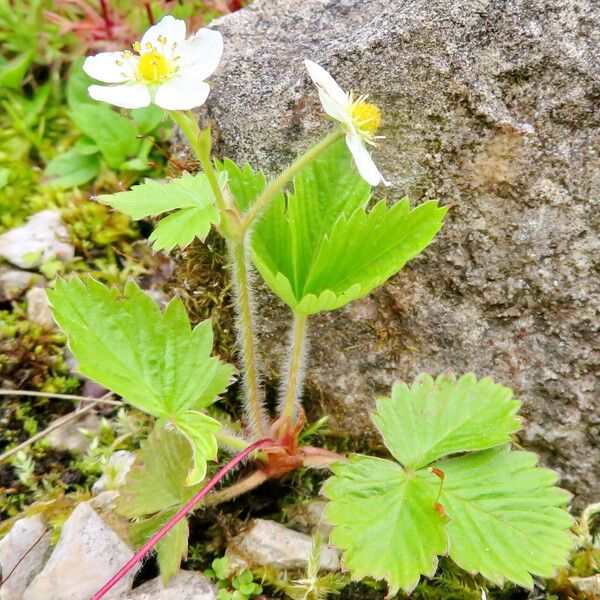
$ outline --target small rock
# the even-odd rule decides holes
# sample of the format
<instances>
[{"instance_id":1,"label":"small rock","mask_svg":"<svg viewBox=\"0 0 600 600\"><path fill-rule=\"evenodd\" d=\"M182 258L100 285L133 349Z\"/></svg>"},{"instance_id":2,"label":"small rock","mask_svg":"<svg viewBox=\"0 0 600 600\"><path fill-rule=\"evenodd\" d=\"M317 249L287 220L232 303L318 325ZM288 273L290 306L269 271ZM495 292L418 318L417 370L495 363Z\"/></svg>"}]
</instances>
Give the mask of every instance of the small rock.
<instances>
[{"instance_id":1,"label":"small rock","mask_svg":"<svg viewBox=\"0 0 600 600\"><path fill-rule=\"evenodd\" d=\"M321 500L311 500L309 501L300 503L290 508L286 513L289 518L288 524L294 528L306 533L312 533L317 530L327 539L331 533L332 527L324 518L324 510L328 502Z\"/></svg>"},{"instance_id":2,"label":"small rock","mask_svg":"<svg viewBox=\"0 0 600 600\"><path fill-rule=\"evenodd\" d=\"M125 600L216 600L216 590L208 578L199 572L187 571L179 571L175 576L171 578L165 587L160 576L143 584L134 590Z\"/></svg>"},{"instance_id":3,"label":"small rock","mask_svg":"<svg viewBox=\"0 0 600 600\"><path fill-rule=\"evenodd\" d=\"M310 536L291 530L276 522L262 519L254 519L250 527L234 538L227 548L226 554L233 569L238 571L249 566L268 566L277 570L298 569L306 567L312 550L313 540ZM320 568L324 570L333 571L340 569L339 555L337 550L325 545L322 550Z\"/></svg>"},{"instance_id":4,"label":"small rock","mask_svg":"<svg viewBox=\"0 0 600 600\"><path fill-rule=\"evenodd\" d=\"M108 490L100 493L89 500L90 505L98 512L102 514L108 511L112 511L116 505L116 501L119 495L119 491L115 490Z\"/></svg>"},{"instance_id":5,"label":"small rock","mask_svg":"<svg viewBox=\"0 0 600 600\"><path fill-rule=\"evenodd\" d=\"M38 515L17 520L10 531L0 542L0 565L3 578L10 576L0 589L0 600L20 600L25 590L35 576L41 571L50 544L50 531L43 519Z\"/></svg>"},{"instance_id":6,"label":"small rock","mask_svg":"<svg viewBox=\"0 0 600 600\"><path fill-rule=\"evenodd\" d=\"M51 259L57 259L63 262L69 262L74 258L75 248L67 242L68 234L59 213L51 210L44 210L33 215L23 226L12 229L0 235L0 255L13 264L21 268L29 269L38 267Z\"/></svg>"},{"instance_id":7,"label":"small rock","mask_svg":"<svg viewBox=\"0 0 600 600\"><path fill-rule=\"evenodd\" d=\"M0 302L5 302L17 299L21 297L23 293L36 284L41 283L44 279L41 275L16 269L2 268L0 271Z\"/></svg>"},{"instance_id":8,"label":"small rock","mask_svg":"<svg viewBox=\"0 0 600 600\"><path fill-rule=\"evenodd\" d=\"M46 329L55 329L56 326L45 290L42 288L34 287L28 291L26 295L28 320Z\"/></svg>"},{"instance_id":9,"label":"small rock","mask_svg":"<svg viewBox=\"0 0 600 600\"><path fill-rule=\"evenodd\" d=\"M90 413L84 413L80 418L75 419L56 429L50 432L46 437L51 446L59 450L65 450L81 452L85 452L91 443L91 439L78 430L83 429L95 433L100 432L101 424L101 419L98 415Z\"/></svg>"},{"instance_id":10,"label":"small rock","mask_svg":"<svg viewBox=\"0 0 600 600\"><path fill-rule=\"evenodd\" d=\"M576 589L586 595L587 600L600 600L600 573L589 577L574 577L570 578L570 581Z\"/></svg>"},{"instance_id":11,"label":"small rock","mask_svg":"<svg viewBox=\"0 0 600 600\"><path fill-rule=\"evenodd\" d=\"M102 476L92 485L92 493L95 495L106 490L115 490L124 484L126 477L134 463L137 455L133 452L122 450L113 453L105 466Z\"/></svg>"},{"instance_id":12,"label":"small rock","mask_svg":"<svg viewBox=\"0 0 600 600\"><path fill-rule=\"evenodd\" d=\"M97 514L86 501L78 505L64 524L60 538L45 567L35 578L24 593L23 600L87 600L123 566L133 556L133 552ZM130 591L135 573L134 568L109 592L104 596L105 600L113 600L120 599Z\"/></svg>"}]
</instances>

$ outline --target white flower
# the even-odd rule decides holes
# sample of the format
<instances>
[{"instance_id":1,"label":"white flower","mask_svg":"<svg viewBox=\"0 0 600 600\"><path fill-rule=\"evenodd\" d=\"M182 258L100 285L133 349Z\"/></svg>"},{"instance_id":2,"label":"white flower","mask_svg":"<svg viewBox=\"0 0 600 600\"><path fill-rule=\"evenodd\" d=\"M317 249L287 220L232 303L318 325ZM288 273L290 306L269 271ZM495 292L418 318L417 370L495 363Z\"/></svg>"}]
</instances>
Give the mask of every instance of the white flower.
<instances>
[{"instance_id":1,"label":"white flower","mask_svg":"<svg viewBox=\"0 0 600 600\"><path fill-rule=\"evenodd\" d=\"M223 41L220 32L203 28L186 41L186 26L184 21L166 15L161 21L149 28L140 41L133 44L133 51L115 52L105 52L86 58L83 67L84 71L93 78L112 85L107 86L93 85L89 87L89 95L96 100L107 102L123 108L141 108L153 103L167 110L187 110L202 105L208 96L211 87L204 81L217 69L223 50Z\"/></svg>"},{"instance_id":2,"label":"white flower","mask_svg":"<svg viewBox=\"0 0 600 600\"><path fill-rule=\"evenodd\" d=\"M346 134L346 142L361 176L370 184L374 186L379 184L390 185L382 176L367 149L366 145L376 146L376 133L381 121L381 112L378 107L366 101L367 96L361 96L355 99L352 93L346 93L323 67L310 60L305 60L305 65L312 80L318 88L320 100L324 110L332 118L340 123Z\"/></svg>"}]
</instances>

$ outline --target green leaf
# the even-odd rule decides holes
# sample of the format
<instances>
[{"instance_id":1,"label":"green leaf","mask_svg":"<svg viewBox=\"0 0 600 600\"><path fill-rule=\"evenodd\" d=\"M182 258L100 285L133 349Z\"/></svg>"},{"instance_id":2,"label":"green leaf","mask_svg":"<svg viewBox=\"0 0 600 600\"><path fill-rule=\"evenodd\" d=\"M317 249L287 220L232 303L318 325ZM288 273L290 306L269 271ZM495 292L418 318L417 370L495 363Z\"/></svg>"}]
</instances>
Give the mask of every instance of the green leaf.
<instances>
[{"instance_id":1,"label":"green leaf","mask_svg":"<svg viewBox=\"0 0 600 600\"><path fill-rule=\"evenodd\" d=\"M153 104L147 107L136 109L130 111L131 116L137 124L140 134L148 134L156 128L161 122L164 116L164 111L159 107Z\"/></svg>"},{"instance_id":2,"label":"green leaf","mask_svg":"<svg viewBox=\"0 0 600 600\"><path fill-rule=\"evenodd\" d=\"M44 173L45 177L44 185L54 188L70 188L79 186L95 178L99 173L101 169L100 161L97 154L83 152L78 148L73 148L63 154L58 156L48 163Z\"/></svg>"},{"instance_id":3,"label":"green leaf","mask_svg":"<svg viewBox=\"0 0 600 600\"><path fill-rule=\"evenodd\" d=\"M32 49L31 51L22 53L0 65L0 85L15 89L21 88L23 81L32 62L35 56L35 53Z\"/></svg>"},{"instance_id":4,"label":"green leaf","mask_svg":"<svg viewBox=\"0 0 600 600\"><path fill-rule=\"evenodd\" d=\"M572 542L569 530L573 520L565 509L570 494L555 487L556 475L551 471L536 466L537 460L534 454L512 451L504 443L519 425L514 415L519 403L512 399L512 391L485 378L478 381L470 374L458 379L447 374L435 380L423 375L410 387L400 383L395 385L391 398L380 399L374 420L390 451L401 463L358 455L332 467L334 476L325 483L324 493L331 501L326 510L326 517L334 526L331 540L343 550L343 560L355 580L368 576L387 580L392 594L400 588L409 593L422 574L432 575L439 554L449 548L450 556L464 569L481 574L500 585L506 580L531 588L533 575L547 577L567 561ZM432 462L444 455L459 452L468 454Z\"/></svg>"},{"instance_id":5,"label":"green leaf","mask_svg":"<svg viewBox=\"0 0 600 600\"><path fill-rule=\"evenodd\" d=\"M117 512L125 517L141 519L132 525L132 538L135 543L140 545L149 539L157 531L188 501L197 493L201 486L185 487L185 481L189 466L192 460L192 450L185 437L173 429L168 429L159 426L143 441L134 466L130 472L117 500ZM165 581L178 571L181 559L187 554L188 532L187 519L182 519L157 545L158 562L161 574Z\"/></svg>"},{"instance_id":6,"label":"green leaf","mask_svg":"<svg viewBox=\"0 0 600 600\"><path fill-rule=\"evenodd\" d=\"M204 240L212 224L219 224L219 214L215 206L215 200L208 179L204 173L193 175L185 172L180 178L161 183L147 179L142 184L134 186L129 191L108 195L97 196L97 200L131 216L135 219L158 215L176 209L181 209L162 219L150 237L156 250L164 249L170 250L177 245L184 248L196 237ZM226 173L220 175L220 185L225 185Z\"/></svg>"},{"instance_id":7,"label":"green leaf","mask_svg":"<svg viewBox=\"0 0 600 600\"><path fill-rule=\"evenodd\" d=\"M153 243L154 250L164 250L169 251L176 246L183 248L187 247L196 236L203 242L210 231L211 225L219 223L219 212L213 204L203 208L189 208L180 210L162 219L149 237L149 241Z\"/></svg>"},{"instance_id":8,"label":"green leaf","mask_svg":"<svg viewBox=\"0 0 600 600\"><path fill-rule=\"evenodd\" d=\"M189 410L177 415L172 421L176 426L187 438L192 448L193 456L193 464L188 473L186 480L186 485L195 485L204 479L207 469L207 460L216 460L218 449L217 442L214 434L221 428L220 423L214 419L203 413L195 411Z\"/></svg>"},{"instance_id":9,"label":"green leaf","mask_svg":"<svg viewBox=\"0 0 600 600\"><path fill-rule=\"evenodd\" d=\"M441 227L446 208L438 208L436 202L427 202L411 211L408 200L402 200L389 209L381 201L368 213L366 208L370 198L370 188L353 167L352 160L344 142L340 142L316 159L294 179L294 190L286 198L282 194L273 199L255 228L252 241L254 263L266 282L279 297L297 312L308 314L338 308L368 293L398 271L428 245ZM241 208L246 208L264 188L265 178L261 173L253 174L248 166L241 169L227 161L219 167L227 172L230 191Z\"/></svg>"},{"instance_id":10,"label":"green leaf","mask_svg":"<svg viewBox=\"0 0 600 600\"><path fill-rule=\"evenodd\" d=\"M168 419L191 408L212 383L220 364L218 359L210 356L212 348L212 329L210 321L204 321L192 330L183 303L178 299L172 300L162 314L154 301L133 282L127 283L123 296L90 278L83 281L77 278L56 281L55 289L48 292L55 319L68 337L70 347L79 364L79 372L117 393L138 408L155 416Z\"/></svg>"},{"instance_id":11,"label":"green leaf","mask_svg":"<svg viewBox=\"0 0 600 600\"><path fill-rule=\"evenodd\" d=\"M421 573L432 577L437 567L437 556L447 550L447 537L442 526L445 520L434 508L437 491L435 476L425 472L408 474L400 465L383 459L361 456L353 456L346 462L336 463L333 467L334 476L324 485L324 494L332 501L327 505L325 517L334 527L330 541L344 550L343 559L344 567L351 570L354 581L368 576L387 580L392 595L401 588L409 592L417 584Z\"/></svg>"},{"instance_id":12,"label":"green leaf","mask_svg":"<svg viewBox=\"0 0 600 600\"><path fill-rule=\"evenodd\" d=\"M392 455L403 465L415 469L422 468L438 458L453 453L484 449L508 442L511 434L520 429L520 421L516 415L521 403L513 398L513 390L496 383L489 377L478 380L473 373L464 375L459 379L450 374L440 375L436 380L425 374L418 377L410 387L401 381L394 383L391 398L378 398L377 411L372 418Z\"/></svg>"},{"instance_id":13,"label":"green leaf","mask_svg":"<svg viewBox=\"0 0 600 600\"><path fill-rule=\"evenodd\" d=\"M447 527L450 543L450 556L462 568L473 573L478 572L500 587L506 579L527 588L533 588L532 574L547 578L554 575L557 567L566 564L573 545L573 538L569 531L574 519L563 509L571 495L555 486L557 476L552 470L537 467L537 458L535 454L519 451L510 451L506 446L438 462L436 466L446 474L440 500L450 517Z\"/></svg>"}]
</instances>

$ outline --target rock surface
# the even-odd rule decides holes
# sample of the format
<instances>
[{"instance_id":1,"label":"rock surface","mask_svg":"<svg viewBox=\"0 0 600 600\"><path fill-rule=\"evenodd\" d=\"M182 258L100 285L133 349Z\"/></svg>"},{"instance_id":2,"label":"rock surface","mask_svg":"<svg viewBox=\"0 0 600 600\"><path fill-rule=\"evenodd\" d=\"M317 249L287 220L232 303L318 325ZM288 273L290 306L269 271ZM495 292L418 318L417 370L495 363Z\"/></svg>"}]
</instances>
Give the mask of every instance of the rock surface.
<instances>
[{"instance_id":1,"label":"rock surface","mask_svg":"<svg viewBox=\"0 0 600 600\"><path fill-rule=\"evenodd\" d=\"M395 186L385 191L392 200L407 195L416 202L435 197L452 206L443 232L426 253L371 296L344 309L313 318L308 384L313 400L307 411L333 414L327 426L359 436L374 433L368 414L377 395L387 394L394 379L411 380L422 371L438 374L446 369L488 375L514 388L525 404L525 445L541 452L544 463L561 471L562 484L577 494L580 504L600 495L600 413L598 409L600 208L600 115L598 111L600 4L592 0L537 0L500 3L489 0L416 0L407 4L381 0L256 0L250 7L214 22L226 39L224 59L214 78L217 82L203 110L215 124L217 153L273 172L331 127L322 117L315 90L301 62L308 57L328 68L344 88L367 94L383 110L382 143L375 155L383 173ZM261 298L267 370L277 369L285 340L288 317L272 299Z\"/></svg>"},{"instance_id":2,"label":"rock surface","mask_svg":"<svg viewBox=\"0 0 600 600\"><path fill-rule=\"evenodd\" d=\"M180 571L165 586L160 577L151 580L143 584L134 590L125 600L216 600L217 597L215 588L209 580L200 572Z\"/></svg>"},{"instance_id":3,"label":"rock surface","mask_svg":"<svg viewBox=\"0 0 600 600\"><path fill-rule=\"evenodd\" d=\"M0 600L21 600L23 593L33 578L41 571L50 543L50 530L40 515L26 517L15 522L10 531L0 542L0 565L2 576L5 580L0 589Z\"/></svg>"},{"instance_id":4,"label":"rock surface","mask_svg":"<svg viewBox=\"0 0 600 600\"><path fill-rule=\"evenodd\" d=\"M583 593L588 600L596 600L600 599L600 574L588 577L574 577L570 578L570 581L577 590Z\"/></svg>"},{"instance_id":5,"label":"rock surface","mask_svg":"<svg viewBox=\"0 0 600 600\"><path fill-rule=\"evenodd\" d=\"M0 268L0 302L6 302L20 298L24 292L34 285L42 283L44 279L40 275L26 271L16 269Z\"/></svg>"},{"instance_id":6,"label":"rock surface","mask_svg":"<svg viewBox=\"0 0 600 600\"><path fill-rule=\"evenodd\" d=\"M133 556L133 552L97 514L88 503L82 501L64 523L60 538L42 572L37 575L25 592L22 600L87 600ZM135 573L135 569L123 578L104 598L109 599L121 599L131 588Z\"/></svg>"},{"instance_id":7,"label":"rock surface","mask_svg":"<svg viewBox=\"0 0 600 600\"><path fill-rule=\"evenodd\" d=\"M227 547L226 555L233 569L238 571L249 566L265 566L280 570L306 568L311 552L313 543L312 537L287 528L277 522L261 519L254 519L248 528L234 538ZM320 563L321 569L331 571L340 569L339 553L336 549L325 546L322 550Z\"/></svg>"},{"instance_id":8,"label":"rock surface","mask_svg":"<svg viewBox=\"0 0 600 600\"><path fill-rule=\"evenodd\" d=\"M35 287L28 291L26 295L27 307L27 316L28 320L48 330L55 329L56 325L53 317L52 312L45 290L43 288Z\"/></svg>"},{"instance_id":9,"label":"rock surface","mask_svg":"<svg viewBox=\"0 0 600 600\"><path fill-rule=\"evenodd\" d=\"M23 226L12 229L0 235L0 256L17 266L26 269L35 268L52 259L57 259L63 262L70 262L74 256L74 247L68 243L68 234L59 213L51 210L44 210L33 215Z\"/></svg>"},{"instance_id":10,"label":"rock surface","mask_svg":"<svg viewBox=\"0 0 600 600\"><path fill-rule=\"evenodd\" d=\"M94 433L100 431L102 419L97 414L89 413L85 413L80 417L75 419L53 430L47 434L46 439L51 446L59 450L64 450L75 451L83 453L87 450L91 443L92 439L79 430L85 430Z\"/></svg>"}]
</instances>

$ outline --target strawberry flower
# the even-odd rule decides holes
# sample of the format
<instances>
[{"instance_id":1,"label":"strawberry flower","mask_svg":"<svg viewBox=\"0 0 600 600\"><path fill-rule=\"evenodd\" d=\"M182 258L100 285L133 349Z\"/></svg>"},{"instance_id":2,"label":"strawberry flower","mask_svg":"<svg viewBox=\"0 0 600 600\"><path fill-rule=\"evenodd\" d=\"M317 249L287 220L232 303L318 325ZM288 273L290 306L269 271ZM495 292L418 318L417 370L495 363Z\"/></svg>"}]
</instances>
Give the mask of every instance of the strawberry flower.
<instances>
[{"instance_id":1,"label":"strawberry flower","mask_svg":"<svg viewBox=\"0 0 600 600\"><path fill-rule=\"evenodd\" d=\"M207 99L211 87L204 81L217 69L223 50L223 41L220 32L208 29L201 29L193 36L186 40L186 26L184 21L166 15L161 21L149 28L140 41L133 44L133 51L105 52L86 58L83 67L84 71L93 78L111 85L91 85L88 90L91 97L124 108L141 108L153 103L166 110L187 110L202 105Z\"/></svg>"},{"instance_id":2,"label":"strawberry flower","mask_svg":"<svg viewBox=\"0 0 600 600\"><path fill-rule=\"evenodd\" d=\"M380 139L375 134L381 123L381 110L373 104L366 102L367 96L360 96L355 99L352 92L346 93L323 67L310 60L305 60L305 65L311 78L318 89L320 100L324 110L329 116L339 123L346 134L345 139L360 174L369 184L374 186L379 184L390 185L383 177L374 162L366 146L377 146L375 139Z\"/></svg>"}]
</instances>

